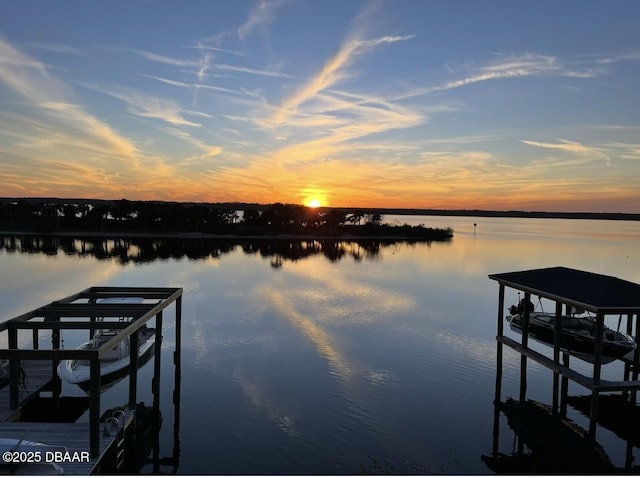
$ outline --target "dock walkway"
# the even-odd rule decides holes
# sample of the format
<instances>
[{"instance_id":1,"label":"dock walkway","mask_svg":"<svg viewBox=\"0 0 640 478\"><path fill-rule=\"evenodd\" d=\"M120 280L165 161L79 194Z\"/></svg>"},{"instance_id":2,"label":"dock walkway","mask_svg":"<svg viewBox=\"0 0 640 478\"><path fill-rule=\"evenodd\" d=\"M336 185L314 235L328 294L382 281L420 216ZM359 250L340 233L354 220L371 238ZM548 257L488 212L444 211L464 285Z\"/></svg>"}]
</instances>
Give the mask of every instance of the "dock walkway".
<instances>
[{"instance_id":1,"label":"dock walkway","mask_svg":"<svg viewBox=\"0 0 640 478\"><path fill-rule=\"evenodd\" d=\"M7 438L13 438L44 443L48 445L65 447L71 458L67 461L57 462L64 470L64 475L91 475L102 460L105 453L113 444L117 437L100 433L99 446L99 455L94 458L90 458L89 447L89 423L66 423L2 422L0 426L0 437ZM134 411L128 411L126 420L131 420Z\"/></svg>"},{"instance_id":2,"label":"dock walkway","mask_svg":"<svg viewBox=\"0 0 640 478\"><path fill-rule=\"evenodd\" d=\"M49 385L52 379L52 367L51 362L42 360L29 360L21 362L21 366L24 373L25 380L20 385L20 401L21 407L15 410L11 410L10 405L10 395L9 384L0 388L0 422L13 421L19 418L22 406L35 397L44 389Z\"/></svg>"},{"instance_id":3,"label":"dock walkway","mask_svg":"<svg viewBox=\"0 0 640 478\"><path fill-rule=\"evenodd\" d=\"M54 448L59 454L43 456L41 463L50 461L63 468L65 475L88 475L123 466L131 428L135 434L138 375L138 333L150 319L155 319L154 378L151 385L154 395L154 411L159 409L159 384L163 309L175 303L176 325L176 343L180 342L180 329L182 288L124 287L92 287L78 293L0 323L0 334L7 335L8 348L0 349L0 360L8 360L0 387L0 438L37 442L53 447L63 447L67 451L60 456L60 448ZM100 421L106 411L101 408L101 360L126 339L131 345L127 374L129 385L128 401L121 412L115 412L107 421L109 426ZM61 382L53 366L61 360L87 360L90 368L88 397L84 397L88 408L75 408L71 418L61 403L74 403L79 398L62 396ZM87 330L93 333L100 329L112 329L116 331L107 342L92 348L64 350L60 338L62 330ZM0 455L0 472L39 474L39 470L28 465L7 464ZM51 333L51 348L39 348L40 332ZM18 331L32 331L32 344L26 344L18 340ZM174 354L177 381L180 361L178 348ZM107 456L113 456L114 464L104 462ZM107 452L113 448L115 453Z\"/></svg>"}]
</instances>

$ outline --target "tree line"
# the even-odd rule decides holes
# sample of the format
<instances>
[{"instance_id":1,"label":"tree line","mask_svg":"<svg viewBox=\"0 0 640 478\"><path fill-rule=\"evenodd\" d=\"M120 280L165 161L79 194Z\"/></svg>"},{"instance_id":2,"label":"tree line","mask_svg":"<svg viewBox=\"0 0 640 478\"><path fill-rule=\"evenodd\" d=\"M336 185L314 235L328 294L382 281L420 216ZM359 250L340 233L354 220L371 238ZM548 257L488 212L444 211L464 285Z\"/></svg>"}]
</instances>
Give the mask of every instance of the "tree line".
<instances>
[{"instance_id":1,"label":"tree line","mask_svg":"<svg viewBox=\"0 0 640 478\"><path fill-rule=\"evenodd\" d=\"M360 209L349 213L341 209L313 208L301 205L276 203L267 206L249 207L243 210L206 203L182 203L151 201L134 201L123 199L112 201L97 200L93 202L88 200L78 201L45 200L39 201L21 199L17 200L1 200L0 205L0 226L7 231L41 232L54 233L60 231L163 233L191 233L253 235L257 236L287 234L297 235L341 236L346 234L370 236L397 235L413 237L428 236L433 239L452 237L452 229L437 229L406 225L391 225L382 222L382 216L376 213L366 214Z\"/></svg>"}]
</instances>

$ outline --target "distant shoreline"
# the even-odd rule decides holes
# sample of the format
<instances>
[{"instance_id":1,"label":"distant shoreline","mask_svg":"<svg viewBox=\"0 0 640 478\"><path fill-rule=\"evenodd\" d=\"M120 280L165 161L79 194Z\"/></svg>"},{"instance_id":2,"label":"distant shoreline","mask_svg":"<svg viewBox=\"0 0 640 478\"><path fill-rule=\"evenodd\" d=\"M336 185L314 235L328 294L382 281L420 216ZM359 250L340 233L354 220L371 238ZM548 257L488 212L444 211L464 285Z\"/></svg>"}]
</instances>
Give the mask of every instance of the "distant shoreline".
<instances>
[{"instance_id":1,"label":"distant shoreline","mask_svg":"<svg viewBox=\"0 0 640 478\"><path fill-rule=\"evenodd\" d=\"M121 231L56 231L42 232L18 230L14 231L8 230L0 230L0 236L34 236L84 238L123 239L131 238L152 239L203 239L240 241L247 240L306 240L357 241L373 240L390 241L443 241L451 238L445 238L425 236L381 235L354 235L350 234L338 235L332 235L306 234L302 235L292 234L276 234L254 235L202 233L196 232L143 232Z\"/></svg>"},{"instance_id":2,"label":"distant shoreline","mask_svg":"<svg viewBox=\"0 0 640 478\"><path fill-rule=\"evenodd\" d=\"M607 213L585 212L554 212L532 211L502 211L480 210L450 210L428 209L360 209L367 213L374 211L380 214L407 215L446 216L454 217L458 216L473 217L492 217L535 218L560 219L581 219L604 220L619 220L640 221L640 213Z\"/></svg>"},{"instance_id":3,"label":"distant shoreline","mask_svg":"<svg viewBox=\"0 0 640 478\"><path fill-rule=\"evenodd\" d=\"M590 212L556 212L512 210L452 209L411 208L358 207L322 206L316 209L321 212L336 210L351 213L358 211L368 214L395 215L455 216L540 218L577 219L618 220L640 221L640 213ZM101 203L109 205L115 204L118 200L73 198L15 197L1 197L0 202L23 201L34 203L64 204L68 203L83 204L92 204ZM272 204L247 203L241 202L201 203L186 201L163 201L145 200L140 202L154 203L159 204L206 205L213 208L242 210L251 209L261 211L269 208Z\"/></svg>"}]
</instances>

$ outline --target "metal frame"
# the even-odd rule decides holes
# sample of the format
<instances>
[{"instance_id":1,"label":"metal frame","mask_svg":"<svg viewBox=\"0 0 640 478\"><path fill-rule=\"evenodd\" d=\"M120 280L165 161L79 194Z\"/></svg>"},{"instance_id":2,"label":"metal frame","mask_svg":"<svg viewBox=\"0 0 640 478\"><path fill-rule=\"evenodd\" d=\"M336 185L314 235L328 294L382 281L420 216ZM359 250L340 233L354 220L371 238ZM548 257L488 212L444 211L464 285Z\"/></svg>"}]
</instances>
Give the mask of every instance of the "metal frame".
<instances>
[{"instance_id":1,"label":"metal frame","mask_svg":"<svg viewBox=\"0 0 640 478\"><path fill-rule=\"evenodd\" d=\"M135 409L137 384L137 335L139 329L155 316L158 325L156 329L156 353L161 339L162 311L170 305L176 302L176 334L180 333L182 288L126 287L92 287L15 317L0 324L0 334L6 332L8 336L8 349L0 349L0 359L10 359L10 407L13 411L20 406L19 393L19 360L52 360L53 376L54 390L60 391L60 383L55 371L58 362L65 359L88 360L90 364L89 420L90 424L90 452L92 457L97 457L99 449L100 389L100 359L115 346L129 337L133 339L130 357L129 396L129 409ZM98 348L83 350L63 350L60 345L60 330L90 330L91 337L96 329L118 329L118 333ZM99 303L97 300L110 297L140 297L154 301L149 303L133 303L129 304ZM20 348L18 342L18 330L33 330L32 348ZM39 349L38 334L39 330L51 330L52 349ZM119 321L123 317L131 320ZM104 319L98 323L97 317Z\"/></svg>"},{"instance_id":2,"label":"metal frame","mask_svg":"<svg viewBox=\"0 0 640 478\"><path fill-rule=\"evenodd\" d=\"M521 354L520 402L526 400L527 359L530 358L553 371L553 410L558 410L558 393L560 393L560 407L566 411L566 399L569 379L592 391L589 434L595 440L599 393L607 391L630 392L630 401L635 402L637 392L640 388L638 377L640 366L640 285L613 277L560 267L551 268L489 275L491 279L499 282L497 345L496 404L501 398L502 354L503 343ZM528 332L529 312L526 306L523 321L521 344L503 334L504 308L504 293L506 286L524 292L524 301L530 301L531 295L536 295L556 302L555 314L558 319L562 316L562 305L578 307L596 314L596 336L592 377L586 376L570 368L569 354L560 351L561 320L556 320L553 360L528 347ZM627 314L627 333L632 334L635 315L635 337L636 347L632 363L625 363L624 379L616 382L601 380L603 327L605 315ZM587 292L581 288L580 278L589 283ZM550 285L543 285L546 277ZM616 286L620 287L623 291L616 290ZM568 285L568 281L575 281Z\"/></svg>"}]
</instances>

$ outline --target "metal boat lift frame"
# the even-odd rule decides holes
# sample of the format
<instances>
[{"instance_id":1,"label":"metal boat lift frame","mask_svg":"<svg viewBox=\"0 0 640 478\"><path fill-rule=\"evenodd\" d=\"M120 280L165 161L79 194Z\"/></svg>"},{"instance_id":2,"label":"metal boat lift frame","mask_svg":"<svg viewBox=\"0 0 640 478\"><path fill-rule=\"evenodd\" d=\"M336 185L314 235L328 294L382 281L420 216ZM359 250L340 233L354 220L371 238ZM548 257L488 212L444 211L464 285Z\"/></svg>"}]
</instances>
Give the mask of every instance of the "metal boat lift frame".
<instances>
[{"instance_id":1,"label":"metal boat lift frame","mask_svg":"<svg viewBox=\"0 0 640 478\"><path fill-rule=\"evenodd\" d=\"M135 410L136 404L138 361L138 330L154 317L156 322L155 359L154 368L159 372L161 351L162 315L164 309L175 302L176 338L177 349L173 360L179 367L180 357L182 288L134 287L93 287L12 318L0 324L0 334L8 333L8 348L0 350L0 359L9 359L9 412L17 412L21 404L19 391L20 360L51 361L51 388L54 397L59 397L61 392L61 382L55 371L60 360L87 360L90 364L89 417L89 443L91 458L97 458L100 452L100 394L101 387L100 360L108 351L131 336L128 409ZM61 348L60 331L65 330L89 330L90 336L97 330L107 328L120 330L110 340L98 348L82 350L74 349L69 350ZM99 302L100 299L113 297L140 297L150 301L141 303L119 303ZM22 330L33 330L31 348L18 345L18 332ZM39 334L41 330L51 330L51 348L41 349L39 345ZM159 377L152 385L154 392L159 390ZM160 406L154 402L154 407Z\"/></svg>"},{"instance_id":2,"label":"metal boat lift frame","mask_svg":"<svg viewBox=\"0 0 640 478\"><path fill-rule=\"evenodd\" d=\"M562 267L547 268L496 274L492 274L488 277L499 282L497 337L497 365L495 403L500 403L504 344L521 354L520 377L520 403L526 401L527 377L527 359L530 358L553 371L553 410L557 413L559 404L566 411L566 399L568 392L568 379L592 391L589 419L589 437L595 440L598 411L598 399L601 392L617 391L628 393L630 402L635 403L640 384L638 378L640 370L640 285L614 277ZM505 287L524 292L525 303L530 302L532 294L554 301L556 317L554 335L553 360L528 347L529 333L529 309L525 306L520 343L504 335ZM560 339L562 331L562 306L576 307L595 314L596 320L595 350L592 377L584 375L570 367L569 354L560 350ZM626 315L626 333L635 336L636 347L632 360L626 360L623 381L610 381L601 379L602 347L605 315Z\"/></svg>"}]
</instances>

